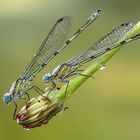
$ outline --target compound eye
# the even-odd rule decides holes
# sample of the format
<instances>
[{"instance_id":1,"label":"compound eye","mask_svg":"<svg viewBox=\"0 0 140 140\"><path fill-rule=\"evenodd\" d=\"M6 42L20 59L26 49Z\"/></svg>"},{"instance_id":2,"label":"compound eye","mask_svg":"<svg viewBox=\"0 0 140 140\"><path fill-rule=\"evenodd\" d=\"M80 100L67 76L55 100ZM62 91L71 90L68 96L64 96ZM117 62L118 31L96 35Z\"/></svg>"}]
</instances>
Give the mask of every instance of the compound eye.
<instances>
[{"instance_id":1,"label":"compound eye","mask_svg":"<svg viewBox=\"0 0 140 140\"><path fill-rule=\"evenodd\" d=\"M44 82L47 83L51 81L52 80L52 76L50 75L45 75L43 78Z\"/></svg>"},{"instance_id":2,"label":"compound eye","mask_svg":"<svg viewBox=\"0 0 140 140\"><path fill-rule=\"evenodd\" d=\"M7 96L5 96L6 101L10 99L9 95Z\"/></svg>"},{"instance_id":3,"label":"compound eye","mask_svg":"<svg viewBox=\"0 0 140 140\"><path fill-rule=\"evenodd\" d=\"M50 80L50 76L45 76L44 81L49 81Z\"/></svg>"},{"instance_id":4,"label":"compound eye","mask_svg":"<svg viewBox=\"0 0 140 140\"><path fill-rule=\"evenodd\" d=\"M7 96L6 98L7 100L10 99L10 96Z\"/></svg>"},{"instance_id":5,"label":"compound eye","mask_svg":"<svg viewBox=\"0 0 140 140\"><path fill-rule=\"evenodd\" d=\"M7 105L12 99L12 96L10 95L5 95L4 97L4 101Z\"/></svg>"}]
</instances>

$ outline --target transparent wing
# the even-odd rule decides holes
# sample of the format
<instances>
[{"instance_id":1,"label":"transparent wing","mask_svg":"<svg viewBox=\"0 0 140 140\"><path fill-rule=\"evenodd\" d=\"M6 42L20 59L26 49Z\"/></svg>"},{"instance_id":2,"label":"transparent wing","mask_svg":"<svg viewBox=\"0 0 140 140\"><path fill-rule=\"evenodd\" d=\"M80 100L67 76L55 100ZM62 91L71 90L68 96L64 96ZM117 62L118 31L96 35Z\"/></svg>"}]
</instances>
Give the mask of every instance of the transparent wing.
<instances>
[{"instance_id":1,"label":"transparent wing","mask_svg":"<svg viewBox=\"0 0 140 140\"><path fill-rule=\"evenodd\" d=\"M54 58L56 56L57 52L61 47L61 45L65 39L67 35L69 32L71 25L71 17L67 16L65 16L58 20L46 38L43 42L42 44L35 55L32 59L30 63L28 64L23 73L20 77L19 79L27 80L31 81L41 69L50 62L50 60Z\"/></svg>"},{"instance_id":2,"label":"transparent wing","mask_svg":"<svg viewBox=\"0 0 140 140\"><path fill-rule=\"evenodd\" d=\"M124 40L127 34L132 30L135 25L136 24L130 23L127 23L123 24L117 28L113 30L98 41L91 47L81 53L67 62L66 63L70 66L74 66L74 68L77 68L81 66L83 64L81 63L86 63L87 61L91 61L90 60L95 58L118 46L120 42L121 43Z\"/></svg>"}]
</instances>

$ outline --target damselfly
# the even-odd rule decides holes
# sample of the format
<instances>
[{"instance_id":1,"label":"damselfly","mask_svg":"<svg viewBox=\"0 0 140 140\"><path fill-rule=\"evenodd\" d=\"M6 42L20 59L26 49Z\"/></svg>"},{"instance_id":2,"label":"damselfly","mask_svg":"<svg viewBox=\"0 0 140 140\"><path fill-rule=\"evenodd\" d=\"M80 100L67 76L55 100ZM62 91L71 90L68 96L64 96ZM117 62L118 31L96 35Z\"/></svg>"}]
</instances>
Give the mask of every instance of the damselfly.
<instances>
[{"instance_id":1,"label":"damselfly","mask_svg":"<svg viewBox=\"0 0 140 140\"><path fill-rule=\"evenodd\" d=\"M136 24L130 23L126 23L121 25L120 26L113 30L98 41L91 47L84 51L68 61L64 63L63 63L55 68L52 73L49 73L44 76L44 82L47 83L52 83L53 87L53 88L57 87L56 82L63 82L67 83L65 94L66 94L69 83L69 79L68 78L74 75L78 74L84 76L89 76L87 75L81 74L79 68L84 64L107 52L119 46L140 38L140 34L138 34L135 36L131 38L125 40L125 38L133 29L135 25Z\"/></svg>"},{"instance_id":2,"label":"damselfly","mask_svg":"<svg viewBox=\"0 0 140 140\"><path fill-rule=\"evenodd\" d=\"M24 71L19 77L18 79L14 81L9 91L4 96L4 100L6 104L10 103L12 100L15 105L15 107L14 116L15 116L17 108L17 105L15 99L17 99L18 98L27 100L26 99L25 95L27 95L29 97L28 93L32 88L40 94L42 94L40 92L44 93L45 92L36 86L32 86L27 89L28 90L25 89L35 77L51 60L62 50L67 46L77 37L94 21L98 18L101 12L101 10L96 10L85 22L73 35L70 39L69 39L63 44L62 44L66 37L69 32L71 25L71 17L67 16L65 16L59 19L53 27L52 29L44 41L41 46L38 50L35 55L27 66Z\"/></svg>"}]
</instances>

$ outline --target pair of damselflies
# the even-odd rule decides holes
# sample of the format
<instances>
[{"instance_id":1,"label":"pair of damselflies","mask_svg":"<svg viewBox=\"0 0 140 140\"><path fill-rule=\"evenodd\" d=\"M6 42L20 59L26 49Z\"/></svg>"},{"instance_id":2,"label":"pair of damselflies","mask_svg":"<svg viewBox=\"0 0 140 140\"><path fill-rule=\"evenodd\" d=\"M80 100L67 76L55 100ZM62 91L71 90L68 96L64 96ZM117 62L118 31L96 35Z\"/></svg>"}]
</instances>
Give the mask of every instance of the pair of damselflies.
<instances>
[{"instance_id":1,"label":"pair of damselflies","mask_svg":"<svg viewBox=\"0 0 140 140\"><path fill-rule=\"evenodd\" d=\"M14 115L13 115L15 118L17 107L16 99L25 99L27 102L27 96L29 99L29 91L33 89L43 96L44 91L39 88L36 86L32 86L27 89L26 88L30 83L43 68L60 52L66 47L85 30L94 21L98 18L101 12L101 10L96 10L85 22L73 35L70 39L69 39L63 44L64 41L70 30L71 25L72 21L71 17L67 16L60 18L53 27L52 29L34 56L31 61L27 66L24 71L19 77L18 79L14 81L9 91L4 96L4 100L6 104L10 103L12 100L15 106ZM67 83L66 90L66 92L68 87L69 83L69 82L68 78L74 75L78 74L78 71L81 66L85 63L92 60L101 55L119 46L140 38L140 33L135 36L126 40L125 41L125 37L134 29L135 24L131 23L125 23L113 30L98 41L89 48L68 61L60 65L54 69L52 73L49 73L44 76L44 82L47 83L51 83L53 88L52 90L57 86L55 82L56 81L61 82L65 82Z\"/></svg>"}]
</instances>

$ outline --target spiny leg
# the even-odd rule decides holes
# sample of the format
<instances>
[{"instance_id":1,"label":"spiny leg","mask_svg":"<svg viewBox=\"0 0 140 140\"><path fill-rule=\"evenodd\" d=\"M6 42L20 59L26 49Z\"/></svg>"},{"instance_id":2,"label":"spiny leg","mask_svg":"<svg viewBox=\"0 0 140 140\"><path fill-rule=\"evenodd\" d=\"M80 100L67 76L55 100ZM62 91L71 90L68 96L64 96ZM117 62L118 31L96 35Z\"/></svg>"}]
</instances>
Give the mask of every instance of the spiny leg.
<instances>
[{"instance_id":1,"label":"spiny leg","mask_svg":"<svg viewBox=\"0 0 140 140\"><path fill-rule=\"evenodd\" d=\"M15 107L13 115L13 120L17 119L16 118L17 106L17 104L15 100L13 98L13 102L15 106Z\"/></svg>"},{"instance_id":2,"label":"spiny leg","mask_svg":"<svg viewBox=\"0 0 140 140\"><path fill-rule=\"evenodd\" d=\"M63 77L63 79L66 79L70 77L75 75L79 75L87 77L94 78L95 80L95 77L88 75L80 73L78 72L83 72L85 70L79 69L73 69L73 70L68 73L68 74ZM81 65L80 63L79 65ZM71 66L71 68L72 68L72 67Z\"/></svg>"},{"instance_id":3,"label":"spiny leg","mask_svg":"<svg viewBox=\"0 0 140 140\"><path fill-rule=\"evenodd\" d=\"M76 75L77 74L78 75L84 76L95 79L95 77L94 76L85 75L86 74L78 73L78 72L83 72L84 70L80 70L80 69L76 70L74 73L77 73L73 75ZM77 71L77 72L76 72Z\"/></svg>"},{"instance_id":4,"label":"spiny leg","mask_svg":"<svg viewBox=\"0 0 140 140\"><path fill-rule=\"evenodd\" d=\"M29 97L25 98L27 97L21 97L19 98L25 100L26 108L27 111L28 103L29 100L26 99Z\"/></svg>"},{"instance_id":5,"label":"spiny leg","mask_svg":"<svg viewBox=\"0 0 140 140\"><path fill-rule=\"evenodd\" d=\"M78 75L85 76L86 77L95 79L95 77L88 75L77 72L78 71L85 71L83 70L75 70L77 71L73 71L66 75L63 79L66 79L72 76Z\"/></svg>"},{"instance_id":6,"label":"spiny leg","mask_svg":"<svg viewBox=\"0 0 140 140\"><path fill-rule=\"evenodd\" d=\"M13 104L14 102L15 107L13 115L13 120L17 119L16 118L17 106L17 104L14 98L13 100ZM27 106L27 104L28 102L26 97L20 97L20 99L24 99L26 104L26 108Z\"/></svg>"},{"instance_id":7,"label":"spiny leg","mask_svg":"<svg viewBox=\"0 0 140 140\"><path fill-rule=\"evenodd\" d=\"M49 99L47 95L47 97L43 95L45 92L46 91L44 91L38 87L34 85L33 87L32 85L32 89L33 89L40 95L45 98L48 98L46 99L50 101L50 99ZM40 90L42 93L42 94L39 92Z\"/></svg>"},{"instance_id":8,"label":"spiny leg","mask_svg":"<svg viewBox=\"0 0 140 140\"><path fill-rule=\"evenodd\" d=\"M28 100L29 101L30 101L30 97L28 92L26 93Z\"/></svg>"},{"instance_id":9,"label":"spiny leg","mask_svg":"<svg viewBox=\"0 0 140 140\"><path fill-rule=\"evenodd\" d=\"M28 93L31 90L34 89L37 93L42 96L45 97L45 96L43 96L40 92L45 93L44 91L39 88L37 86L34 85L30 87L24 92L24 94L30 95ZM40 91L40 92L39 91Z\"/></svg>"},{"instance_id":10,"label":"spiny leg","mask_svg":"<svg viewBox=\"0 0 140 140\"><path fill-rule=\"evenodd\" d=\"M56 88L57 87L55 82L53 81L50 83L52 84L52 88L48 91L47 96L49 99L49 96L52 90Z\"/></svg>"},{"instance_id":11,"label":"spiny leg","mask_svg":"<svg viewBox=\"0 0 140 140\"><path fill-rule=\"evenodd\" d=\"M40 94L41 95L41 93L40 92L42 92L42 93L46 93L41 89L40 88L34 85L31 87L31 89L36 89L38 91L38 94ZM40 91L40 92L39 92Z\"/></svg>"},{"instance_id":12,"label":"spiny leg","mask_svg":"<svg viewBox=\"0 0 140 140\"><path fill-rule=\"evenodd\" d=\"M61 79L57 80L60 82L66 83L65 93L63 98L65 99L67 91L69 84L69 80Z\"/></svg>"},{"instance_id":13,"label":"spiny leg","mask_svg":"<svg viewBox=\"0 0 140 140\"><path fill-rule=\"evenodd\" d=\"M95 79L95 77L88 75L83 74L81 73L77 73L76 71L75 75L79 75L84 76L86 77Z\"/></svg>"},{"instance_id":14,"label":"spiny leg","mask_svg":"<svg viewBox=\"0 0 140 140\"><path fill-rule=\"evenodd\" d=\"M90 78L95 78L95 77L88 75L84 75L86 74L79 73L75 71L74 71L72 72L67 75L62 79L58 80L61 82L63 82L67 83L64 96L65 99L66 95L69 84L70 81L68 80L63 80L75 75L79 75L84 76ZM80 71L84 71L82 70L77 70Z\"/></svg>"},{"instance_id":15,"label":"spiny leg","mask_svg":"<svg viewBox=\"0 0 140 140\"><path fill-rule=\"evenodd\" d=\"M66 86L64 97L65 99L67 91L69 84L69 80L64 81L67 83Z\"/></svg>"}]
</instances>

